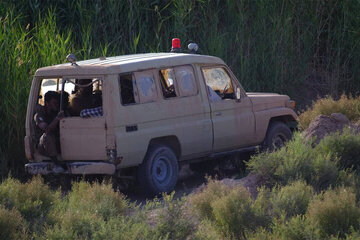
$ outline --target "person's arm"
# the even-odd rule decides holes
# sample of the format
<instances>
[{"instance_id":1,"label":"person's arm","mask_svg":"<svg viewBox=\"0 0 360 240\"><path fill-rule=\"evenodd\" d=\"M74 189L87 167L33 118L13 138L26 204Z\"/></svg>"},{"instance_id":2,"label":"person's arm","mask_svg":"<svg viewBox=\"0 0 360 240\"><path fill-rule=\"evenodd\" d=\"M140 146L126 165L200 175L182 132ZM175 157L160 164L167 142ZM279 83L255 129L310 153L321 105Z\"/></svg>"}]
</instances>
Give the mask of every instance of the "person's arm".
<instances>
[{"instance_id":1,"label":"person's arm","mask_svg":"<svg viewBox=\"0 0 360 240\"><path fill-rule=\"evenodd\" d=\"M55 129L57 126L59 122L64 116L64 112L62 111L58 113L58 114L49 125L45 122L40 122L38 125L38 127L46 133L48 133Z\"/></svg>"}]
</instances>

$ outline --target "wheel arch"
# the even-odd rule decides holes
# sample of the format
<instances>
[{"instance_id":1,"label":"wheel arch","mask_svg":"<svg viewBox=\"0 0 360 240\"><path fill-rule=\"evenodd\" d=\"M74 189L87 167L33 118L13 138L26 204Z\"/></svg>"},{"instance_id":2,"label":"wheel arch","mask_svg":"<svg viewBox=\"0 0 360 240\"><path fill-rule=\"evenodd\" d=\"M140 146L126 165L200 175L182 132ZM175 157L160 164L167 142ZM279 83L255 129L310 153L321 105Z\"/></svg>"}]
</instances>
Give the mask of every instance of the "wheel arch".
<instances>
[{"instance_id":1,"label":"wheel arch","mask_svg":"<svg viewBox=\"0 0 360 240\"><path fill-rule=\"evenodd\" d=\"M176 135L171 135L169 136L164 136L151 139L148 145L147 151L148 151L150 146L157 145L165 145L171 148L174 152L178 160L180 159L181 155L181 145L179 140Z\"/></svg>"},{"instance_id":2,"label":"wheel arch","mask_svg":"<svg viewBox=\"0 0 360 240\"><path fill-rule=\"evenodd\" d=\"M271 117L268 123L267 130L268 132L270 125L274 122L282 122L286 124L291 130L293 133L296 129L297 131L297 122L295 118L291 115L280 115L282 116L277 116Z\"/></svg>"}]
</instances>

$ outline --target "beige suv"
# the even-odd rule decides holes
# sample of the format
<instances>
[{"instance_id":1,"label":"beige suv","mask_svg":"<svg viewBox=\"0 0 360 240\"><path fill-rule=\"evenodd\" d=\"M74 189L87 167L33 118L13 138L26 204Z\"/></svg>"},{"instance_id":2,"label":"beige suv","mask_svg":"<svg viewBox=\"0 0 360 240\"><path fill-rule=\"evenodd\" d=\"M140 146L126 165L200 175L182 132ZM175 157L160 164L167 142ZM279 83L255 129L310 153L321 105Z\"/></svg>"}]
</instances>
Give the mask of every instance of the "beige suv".
<instances>
[{"instance_id":1,"label":"beige suv","mask_svg":"<svg viewBox=\"0 0 360 240\"><path fill-rule=\"evenodd\" d=\"M146 191L153 194L172 191L177 181L179 168L183 163L190 163L217 158L262 146L272 147L281 145L292 136L293 125L297 117L293 109L294 102L290 101L289 96L270 93L246 93L235 76L224 62L217 57L194 54L174 53L151 53L101 58L51 66L38 69L33 80L27 110L25 148L29 163L24 166L29 174L87 175L96 174L120 177L135 176ZM67 115L59 121L59 153L56 159L43 155L37 148L36 126L34 118L37 109L44 105L44 96L47 91L62 91L61 97L70 96L70 108L74 97L79 90L90 86L92 90L92 96L100 96L102 115L89 117L81 117L76 113ZM81 85L81 79L92 79L87 85ZM63 111L65 102L61 107Z\"/></svg>"}]
</instances>

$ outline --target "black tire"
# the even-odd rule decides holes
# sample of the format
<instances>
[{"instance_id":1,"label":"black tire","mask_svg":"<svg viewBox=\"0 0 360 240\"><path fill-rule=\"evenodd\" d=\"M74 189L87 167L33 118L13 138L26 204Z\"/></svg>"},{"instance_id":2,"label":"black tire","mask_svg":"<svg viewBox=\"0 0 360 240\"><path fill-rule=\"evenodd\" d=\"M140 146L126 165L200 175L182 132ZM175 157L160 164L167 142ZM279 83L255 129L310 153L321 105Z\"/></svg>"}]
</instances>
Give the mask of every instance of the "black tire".
<instances>
[{"instance_id":1,"label":"black tire","mask_svg":"<svg viewBox=\"0 0 360 240\"><path fill-rule=\"evenodd\" d=\"M163 145L154 145L150 146L143 162L139 167L138 172L138 178L141 186L146 194L153 196L165 192L169 193L173 190L177 182L178 176L178 161L176 156L172 149L167 146Z\"/></svg>"},{"instance_id":2,"label":"black tire","mask_svg":"<svg viewBox=\"0 0 360 240\"><path fill-rule=\"evenodd\" d=\"M285 123L281 122L272 122L269 127L264 141L262 147L263 150L273 151L278 148L280 148L284 145L286 141L290 140L292 137L292 132L288 126Z\"/></svg>"}]
</instances>

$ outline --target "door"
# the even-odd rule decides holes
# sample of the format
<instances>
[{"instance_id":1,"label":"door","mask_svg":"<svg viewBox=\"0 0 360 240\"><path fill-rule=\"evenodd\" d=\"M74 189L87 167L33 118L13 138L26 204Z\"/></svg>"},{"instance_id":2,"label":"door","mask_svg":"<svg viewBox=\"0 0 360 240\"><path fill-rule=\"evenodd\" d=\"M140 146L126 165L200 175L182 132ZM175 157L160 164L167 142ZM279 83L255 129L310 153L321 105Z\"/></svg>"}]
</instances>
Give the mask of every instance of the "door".
<instances>
[{"instance_id":1,"label":"door","mask_svg":"<svg viewBox=\"0 0 360 240\"><path fill-rule=\"evenodd\" d=\"M227 69L223 66L218 66L214 67L204 67L202 70L206 85L210 104L214 136L213 143L213 151L224 151L231 149L249 146L255 143L255 120L250 99L249 99L243 91L240 99L236 99L235 92L239 85L237 85L237 80L232 78Z\"/></svg>"},{"instance_id":2,"label":"door","mask_svg":"<svg viewBox=\"0 0 360 240\"><path fill-rule=\"evenodd\" d=\"M103 98L103 81L97 77L79 77L77 78L67 78L64 84L64 90L71 94L69 101L63 99L63 109L68 116L62 119L59 124L60 136L60 144L62 159L65 160L75 160L79 161L84 160L104 160L108 159L106 149L106 131L106 119L102 112L103 108L102 100ZM66 89L72 87L72 91Z\"/></svg>"},{"instance_id":3,"label":"door","mask_svg":"<svg viewBox=\"0 0 360 240\"><path fill-rule=\"evenodd\" d=\"M105 117L92 117L90 118L72 117L69 118L65 118L60 121L60 136L61 154L63 160L107 160L106 149L106 140Z\"/></svg>"}]
</instances>

